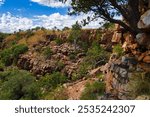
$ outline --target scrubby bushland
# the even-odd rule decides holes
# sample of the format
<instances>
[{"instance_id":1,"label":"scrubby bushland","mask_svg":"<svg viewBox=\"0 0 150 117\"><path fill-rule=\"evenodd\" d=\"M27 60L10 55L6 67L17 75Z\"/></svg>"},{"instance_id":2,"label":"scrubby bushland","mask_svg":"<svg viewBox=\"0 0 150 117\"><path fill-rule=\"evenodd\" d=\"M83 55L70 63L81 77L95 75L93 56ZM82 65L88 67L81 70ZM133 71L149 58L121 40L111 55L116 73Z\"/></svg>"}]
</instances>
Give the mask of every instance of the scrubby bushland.
<instances>
[{"instance_id":1,"label":"scrubby bushland","mask_svg":"<svg viewBox=\"0 0 150 117\"><path fill-rule=\"evenodd\" d=\"M105 84L101 82L95 81L94 83L90 84L91 83L86 84L86 86L80 98L82 100L94 100L98 99L99 96L102 96L105 90Z\"/></svg>"},{"instance_id":2,"label":"scrubby bushland","mask_svg":"<svg viewBox=\"0 0 150 117\"><path fill-rule=\"evenodd\" d=\"M16 63L19 57L19 55L24 53L29 50L28 49L28 47L26 45L20 44L22 45L16 45L10 48L5 49L0 52L0 59L3 64L4 62L4 65L8 66L12 64L13 62Z\"/></svg>"},{"instance_id":3,"label":"scrubby bushland","mask_svg":"<svg viewBox=\"0 0 150 117\"><path fill-rule=\"evenodd\" d=\"M78 70L76 71L78 72L73 74L73 79L78 79L82 78L87 75L88 75L88 71L97 67L105 64L109 59L110 54L103 49L97 42L93 42L92 46L89 48L84 59L80 65Z\"/></svg>"},{"instance_id":4,"label":"scrubby bushland","mask_svg":"<svg viewBox=\"0 0 150 117\"><path fill-rule=\"evenodd\" d=\"M0 31L0 43L10 34L1 33Z\"/></svg>"},{"instance_id":5,"label":"scrubby bushland","mask_svg":"<svg viewBox=\"0 0 150 117\"><path fill-rule=\"evenodd\" d=\"M43 98L43 99L50 100L67 100L68 99L68 95L64 87L62 86L58 86L57 88L50 92L46 94Z\"/></svg>"},{"instance_id":6,"label":"scrubby bushland","mask_svg":"<svg viewBox=\"0 0 150 117\"><path fill-rule=\"evenodd\" d=\"M60 38L56 38L55 41L57 44L58 45L60 45L64 43L64 41Z\"/></svg>"},{"instance_id":7,"label":"scrubby bushland","mask_svg":"<svg viewBox=\"0 0 150 117\"><path fill-rule=\"evenodd\" d=\"M149 95L150 97L150 72L144 73L145 72L137 73L138 72L134 73L133 74L130 79L130 81L128 85L129 91L129 96L134 99L138 96L143 95Z\"/></svg>"},{"instance_id":8,"label":"scrubby bushland","mask_svg":"<svg viewBox=\"0 0 150 117\"><path fill-rule=\"evenodd\" d=\"M119 43L117 46L116 44L113 48L113 53L116 53L119 57L123 55L123 49L121 45Z\"/></svg>"},{"instance_id":9,"label":"scrubby bushland","mask_svg":"<svg viewBox=\"0 0 150 117\"><path fill-rule=\"evenodd\" d=\"M40 91L38 86L35 80L35 77L30 73L26 71L14 69L10 69L10 70L2 72L0 72L0 99L9 100L14 100L25 99L29 99L33 100L35 99L39 99L40 95Z\"/></svg>"},{"instance_id":10,"label":"scrubby bushland","mask_svg":"<svg viewBox=\"0 0 150 117\"><path fill-rule=\"evenodd\" d=\"M56 88L58 85L62 85L63 83L67 82L67 77L62 74L59 72L55 72L51 74L47 74L41 78L39 82L40 82L41 86L44 91L51 91L51 90Z\"/></svg>"},{"instance_id":11,"label":"scrubby bushland","mask_svg":"<svg viewBox=\"0 0 150 117\"><path fill-rule=\"evenodd\" d=\"M43 49L43 52L42 52L45 59L49 59L51 57L52 53L52 51L50 47L47 47Z\"/></svg>"}]
</instances>

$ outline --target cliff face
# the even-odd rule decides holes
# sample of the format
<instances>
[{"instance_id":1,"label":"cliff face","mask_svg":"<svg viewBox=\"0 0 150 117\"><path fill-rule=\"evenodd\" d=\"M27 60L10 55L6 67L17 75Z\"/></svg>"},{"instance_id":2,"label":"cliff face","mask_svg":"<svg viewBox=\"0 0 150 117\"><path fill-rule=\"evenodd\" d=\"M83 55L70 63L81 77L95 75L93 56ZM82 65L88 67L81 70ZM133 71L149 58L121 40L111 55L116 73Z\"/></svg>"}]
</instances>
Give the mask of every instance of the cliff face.
<instances>
[{"instance_id":1,"label":"cliff face","mask_svg":"<svg viewBox=\"0 0 150 117\"><path fill-rule=\"evenodd\" d=\"M144 86L138 86L137 83L145 82L150 83L146 81L144 81L147 77L149 80L150 76L148 75L144 75L150 73L150 37L149 33L141 33L137 34L136 38L134 38L129 34L123 34L120 30L119 26L117 26L112 39L112 42L122 43L122 47L124 50L124 55L118 58L118 57L115 53L111 56L109 61L106 65L102 67L102 70L105 75L106 90L106 94L103 99L136 99L134 98L141 99L149 99L149 91L148 91L148 95L145 90L149 89L149 85L146 85L148 87L144 87L145 84L140 84ZM139 28L142 28L148 32L149 32L150 28L150 10L147 11L147 12L142 15L138 25ZM131 89L131 87L135 85L137 85L136 90L140 90L138 95L137 93L136 95L135 89ZM132 82L135 80L137 82ZM143 81L139 80L142 79Z\"/></svg>"}]
</instances>

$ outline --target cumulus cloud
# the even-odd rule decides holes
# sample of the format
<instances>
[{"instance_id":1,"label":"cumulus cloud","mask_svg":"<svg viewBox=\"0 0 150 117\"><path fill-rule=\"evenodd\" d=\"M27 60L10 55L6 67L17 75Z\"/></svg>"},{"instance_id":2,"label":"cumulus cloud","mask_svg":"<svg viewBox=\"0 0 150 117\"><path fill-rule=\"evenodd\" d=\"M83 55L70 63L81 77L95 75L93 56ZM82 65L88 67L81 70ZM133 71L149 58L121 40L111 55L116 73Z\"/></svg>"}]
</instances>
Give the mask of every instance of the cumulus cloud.
<instances>
[{"instance_id":1,"label":"cumulus cloud","mask_svg":"<svg viewBox=\"0 0 150 117\"><path fill-rule=\"evenodd\" d=\"M69 0L65 3L63 3L58 0L32 0L30 1L35 2L42 5L50 7L65 7L70 5L71 0Z\"/></svg>"},{"instance_id":2,"label":"cumulus cloud","mask_svg":"<svg viewBox=\"0 0 150 117\"><path fill-rule=\"evenodd\" d=\"M18 29L26 30L30 28L32 28L33 24L33 21L30 19L23 17L17 17L13 16L8 12L9 13L5 13L1 15L0 20L0 32L12 32L20 30Z\"/></svg>"},{"instance_id":3,"label":"cumulus cloud","mask_svg":"<svg viewBox=\"0 0 150 117\"><path fill-rule=\"evenodd\" d=\"M0 0L0 6L4 4L5 0Z\"/></svg>"},{"instance_id":4,"label":"cumulus cloud","mask_svg":"<svg viewBox=\"0 0 150 117\"><path fill-rule=\"evenodd\" d=\"M36 22L37 20L37 25L40 26L45 27L49 29L51 29L55 26L60 29L62 29L64 27L70 27L77 21L81 22L82 20L87 18L88 15L83 14L79 16L72 16L66 15L62 15L58 13L53 13L55 14L52 14L48 16L47 15L35 16ZM100 20L98 21L94 21L89 24L83 28L97 28L101 25L99 25Z\"/></svg>"},{"instance_id":5,"label":"cumulus cloud","mask_svg":"<svg viewBox=\"0 0 150 117\"><path fill-rule=\"evenodd\" d=\"M37 27L37 26L46 28L47 29L51 29L55 27L55 26L59 29L61 29L65 27L71 27L77 21L82 21L82 19L86 18L88 15L83 14L79 16L75 16L63 15L59 14L61 13L56 13L49 15L45 15L35 16L31 19L32 18L21 17L17 17L10 14L12 13L5 13L0 16L0 32L12 32L20 30L18 29L25 30ZM88 25L82 28L98 28L100 26L99 23L100 19L99 21L94 21L92 22Z\"/></svg>"}]
</instances>

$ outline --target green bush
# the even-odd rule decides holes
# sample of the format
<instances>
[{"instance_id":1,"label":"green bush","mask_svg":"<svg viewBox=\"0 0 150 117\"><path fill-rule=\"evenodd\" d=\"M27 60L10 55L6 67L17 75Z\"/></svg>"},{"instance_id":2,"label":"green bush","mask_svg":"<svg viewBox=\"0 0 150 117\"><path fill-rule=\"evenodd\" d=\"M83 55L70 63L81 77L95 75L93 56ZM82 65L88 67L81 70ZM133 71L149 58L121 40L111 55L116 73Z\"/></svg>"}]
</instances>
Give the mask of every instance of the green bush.
<instances>
[{"instance_id":1,"label":"green bush","mask_svg":"<svg viewBox=\"0 0 150 117\"><path fill-rule=\"evenodd\" d=\"M114 53L116 53L119 57L123 55L123 49L121 45L119 44L115 46L114 45L113 52Z\"/></svg>"},{"instance_id":2,"label":"green bush","mask_svg":"<svg viewBox=\"0 0 150 117\"><path fill-rule=\"evenodd\" d=\"M104 50L98 43L94 42L93 42L92 46L89 48L86 54L86 56L80 64L76 74L75 73L72 79L78 79L82 78L87 75L88 71L104 64L109 60L109 53Z\"/></svg>"},{"instance_id":3,"label":"green bush","mask_svg":"<svg viewBox=\"0 0 150 117\"><path fill-rule=\"evenodd\" d=\"M58 45L59 45L63 44L63 40L59 38L56 38L55 41L57 44Z\"/></svg>"},{"instance_id":4,"label":"green bush","mask_svg":"<svg viewBox=\"0 0 150 117\"><path fill-rule=\"evenodd\" d=\"M51 57L52 53L52 51L50 47L46 47L45 49L44 47L43 54L45 58L45 59L49 59Z\"/></svg>"},{"instance_id":5,"label":"green bush","mask_svg":"<svg viewBox=\"0 0 150 117\"><path fill-rule=\"evenodd\" d=\"M6 67L5 66L0 60L0 70L2 70Z\"/></svg>"},{"instance_id":6,"label":"green bush","mask_svg":"<svg viewBox=\"0 0 150 117\"><path fill-rule=\"evenodd\" d=\"M28 49L29 48L25 45L21 44L22 45L16 45L11 48L5 49L0 53L0 57L2 62L3 63L7 66L11 65L13 62L16 63L18 59L19 55L25 53Z\"/></svg>"},{"instance_id":7,"label":"green bush","mask_svg":"<svg viewBox=\"0 0 150 117\"><path fill-rule=\"evenodd\" d=\"M67 92L66 92L64 87L60 86L58 87L51 92L44 96L43 98L47 100L67 100L68 99L68 95Z\"/></svg>"},{"instance_id":8,"label":"green bush","mask_svg":"<svg viewBox=\"0 0 150 117\"><path fill-rule=\"evenodd\" d=\"M102 96L105 90L105 84L101 82L95 81L94 83L90 84L91 83L86 84L86 86L80 98L82 100L94 100L98 99L99 96Z\"/></svg>"},{"instance_id":9,"label":"green bush","mask_svg":"<svg viewBox=\"0 0 150 117\"><path fill-rule=\"evenodd\" d=\"M8 100L12 100L27 99L39 99L40 92L37 84L35 80L35 77L30 74L29 72L21 70L15 70L11 69L11 70L3 72L0 72L0 99Z\"/></svg>"},{"instance_id":10,"label":"green bush","mask_svg":"<svg viewBox=\"0 0 150 117\"><path fill-rule=\"evenodd\" d=\"M55 72L51 74L47 74L41 78L40 83L42 88L46 91L51 91L51 90L56 88L57 86L62 84L66 82L67 81L67 77L62 74L59 72Z\"/></svg>"},{"instance_id":11,"label":"green bush","mask_svg":"<svg viewBox=\"0 0 150 117\"><path fill-rule=\"evenodd\" d=\"M12 64L13 60L12 50L9 48L10 49L6 49L1 52L0 55L1 62L6 66L8 66Z\"/></svg>"},{"instance_id":12,"label":"green bush","mask_svg":"<svg viewBox=\"0 0 150 117\"><path fill-rule=\"evenodd\" d=\"M65 66L65 65L62 61L58 61L56 64L56 71L61 71Z\"/></svg>"},{"instance_id":13,"label":"green bush","mask_svg":"<svg viewBox=\"0 0 150 117\"><path fill-rule=\"evenodd\" d=\"M130 97L134 99L138 96L143 95L150 95L150 72L146 73L133 73L131 79L130 77L130 81L128 85L129 92L129 96L132 96Z\"/></svg>"},{"instance_id":14,"label":"green bush","mask_svg":"<svg viewBox=\"0 0 150 117\"><path fill-rule=\"evenodd\" d=\"M3 33L0 32L0 42L1 42L10 34Z\"/></svg>"}]
</instances>

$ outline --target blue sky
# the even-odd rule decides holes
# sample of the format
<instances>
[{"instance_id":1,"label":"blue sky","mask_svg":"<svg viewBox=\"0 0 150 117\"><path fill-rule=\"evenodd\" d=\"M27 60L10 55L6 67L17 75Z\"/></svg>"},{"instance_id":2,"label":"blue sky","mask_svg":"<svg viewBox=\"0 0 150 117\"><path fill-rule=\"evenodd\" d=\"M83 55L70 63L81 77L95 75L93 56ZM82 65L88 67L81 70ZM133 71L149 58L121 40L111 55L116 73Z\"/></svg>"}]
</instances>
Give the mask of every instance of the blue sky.
<instances>
[{"instance_id":1,"label":"blue sky","mask_svg":"<svg viewBox=\"0 0 150 117\"><path fill-rule=\"evenodd\" d=\"M54 8L50 7L46 6L47 5L42 5L37 2L33 2L32 0L5 0L4 4L2 6L1 4L0 10L0 14L7 12L9 12L13 15L18 15L26 17L33 17L35 15L44 15L42 14L48 15L54 13L58 13L62 14L62 15L67 13L67 7L55 7L57 8L53 7Z\"/></svg>"},{"instance_id":2,"label":"blue sky","mask_svg":"<svg viewBox=\"0 0 150 117\"><path fill-rule=\"evenodd\" d=\"M44 27L48 29L52 29L55 26L61 29L66 26L71 27L77 20L80 21L84 18L88 17L86 16L88 15L84 14L80 16L71 16L67 15L67 10L70 4L70 1L72 0L69 1L65 4L62 3L57 0L0 0L0 32L12 32L20 30L18 29L26 30L30 28L33 28L37 26ZM99 26L98 22L94 22L88 25L87 28L95 28Z\"/></svg>"}]
</instances>

